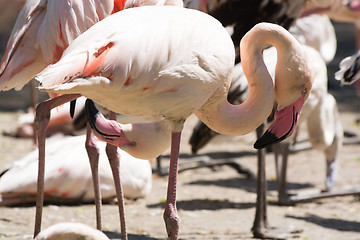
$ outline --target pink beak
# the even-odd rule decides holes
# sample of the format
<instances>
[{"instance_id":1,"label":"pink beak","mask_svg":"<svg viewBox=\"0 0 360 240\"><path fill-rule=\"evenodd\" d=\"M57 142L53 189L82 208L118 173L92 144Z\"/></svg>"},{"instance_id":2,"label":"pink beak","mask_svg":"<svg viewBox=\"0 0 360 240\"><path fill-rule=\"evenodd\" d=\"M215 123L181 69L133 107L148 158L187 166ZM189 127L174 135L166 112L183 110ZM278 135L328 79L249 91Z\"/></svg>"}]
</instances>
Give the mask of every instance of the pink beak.
<instances>
[{"instance_id":1,"label":"pink beak","mask_svg":"<svg viewBox=\"0 0 360 240\"><path fill-rule=\"evenodd\" d=\"M85 105L89 123L96 137L97 137L101 140L118 147L121 147L125 145L134 145L134 143L127 139L119 123L113 120L108 120L97 110L93 101L87 98Z\"/></svg>"},{"instance_id":2,"label":"pink beak","mask_svg":"<svg viewBox=\"0 0 360 240\"><path fill-rule=\"evenodd\" d=\"M282 109L275 112L275 117L274 121L262 137L257 140L254 145L254 149L259 149L264 148L270 145L281 141L290 136L297 127L299 115L303 105L305 101L305 94L302 94L294 103Z\"/></svg>"}]
</instances>

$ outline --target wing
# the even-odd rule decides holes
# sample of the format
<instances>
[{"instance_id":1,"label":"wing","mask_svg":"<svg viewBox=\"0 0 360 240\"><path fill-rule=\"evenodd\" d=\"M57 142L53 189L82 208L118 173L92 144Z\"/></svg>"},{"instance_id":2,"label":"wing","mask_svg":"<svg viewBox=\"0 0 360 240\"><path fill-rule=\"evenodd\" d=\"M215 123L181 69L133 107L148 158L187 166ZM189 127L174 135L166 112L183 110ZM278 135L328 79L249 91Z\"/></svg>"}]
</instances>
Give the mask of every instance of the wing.
<instances>
[{"instance_id":1,"label":"wing","mask_svg":"<svg viewBox=\"0 0 360 240\"><path fill-rule=\"evenodd\" d=\"M49 64L58 61L66 47L78 36L96 23L108 16L113 12L122 9L124 4L123 0L103 0L99 1L93 0L70 0L66 1L50 0L28 0L18 17L7 46L0 68L0 90L7 90L12 88L21 89L24 85Z\"/></svg>"},{"instance_id":2,"label":"wing","mask_svg":"<svg viewBox=\"0 0 360 240\"><path fill-rule=\"evenodd\" d=\"M19 89L37 73L33 70L41 71L41 67L34 67L34 62L39 62L37 50L33 47L35 42L34 32L43 17L46 10L46 1L40 0L28 0L21 11L17 19L14 27L12 31L4 54L0 66L0 90L7 90L15 87ZM13 77L20 72L22 72L21 76Z\"/></svg>"}]
</instances>

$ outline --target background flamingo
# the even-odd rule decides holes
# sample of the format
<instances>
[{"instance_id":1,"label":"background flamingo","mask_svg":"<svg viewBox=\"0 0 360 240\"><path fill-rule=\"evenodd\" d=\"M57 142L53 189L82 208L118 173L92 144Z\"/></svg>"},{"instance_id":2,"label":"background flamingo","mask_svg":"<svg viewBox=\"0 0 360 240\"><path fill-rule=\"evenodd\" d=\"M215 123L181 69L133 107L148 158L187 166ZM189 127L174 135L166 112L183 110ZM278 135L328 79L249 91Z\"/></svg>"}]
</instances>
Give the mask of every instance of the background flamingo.
<instances>
[{"instance_id":1,"label":"background flamingo","mask_svg":"<svg viewBox=\"0 0 360 240\"><path fill-rule=\"evenodd\" d=\"M53 225L41 232L36 236L34 240L49 240L53 239L60 240L77 239L98 240L110 240L105 234L98 230L92 228L86 225L79 223L67 222L63 222L65 223L60 223Z\"/></svg>"},{"instance_id":2,"label":"background flamingo","mask_svg":"<svg viewBox=\"0 0 360 240\"><path fill-rule=\"evenodd\" d=\"M257 142L258 147L267 145L292 132L292 126L288 124L285 116L298 113L311 88L312 72L306 62L306 57L303 52L297 52L301 47L285 30L269 23L258 25L248 36L247 40L242 41L243 60L251 70L252 62L260 61L264 74L260 79L265 78L260 89L250 89L250 96L245 103L235 107L228 104L226 96L234 59L233 45L225 29L214 19L197 11L171 7L162 7L151 8L143 7L126 10L105 19L75 40L58 63L50 66L37 76L43 90L72 94L71 100L77 97L79 93L91 98L103 106L116 112L132 115L138 115L154 119L163 118L170 122L172 133L171 158L167 202L164 215L169 237L176 240L178 233L178 219L176 211L176 181L180 134L184 120L193 112L213 128L221 132L236 134L248 133L262 123L272 110L273 105L268 100L275 96L272 80L268 76L267 70L258 57L264 44L269 43L275 44L279 49L279 55L285 57L288 52L295 51L304 62L293 62L279 58L280 64L287 64L295 71L306 70L298 73L304 78L299 79L301 87L294 92L288 93L287 89L294 84L285 80L293 79L284 72L279 72L278 81L276 85L277 98L282 110L276 114L276 120L265 137ZM109 133L117 133L120 137L111 137L108 142L122 139L122 144L133 144L125 138L112 120L110 126L106 126L99 114L90 107L90 115L95 115L95 122L92 127L105 139ZM261 99L252 96L252 91L265 91L257 94ZM137 26L146 19L147 28ZM288 105L297 112L287 111ZM275 128L279 122L285 128ZM77 62L78 66L69 65L70 62ZM262 101L261 108L257 105L258 101ZM119 56L116 52L127 52ZM282 92L287 92L287 96L281 96ZM270 35L278 31L282 34ZM245 109L251 110L243 115ZM256 45L252 39L258 39ZM87 56L91 59L86 63ZM270 98L262 99L265 95ZM297 117L292 120L296 123ZM125 22L133 24L120 24ZM219 110L225 111L219 114ZM284 118L279 116L285 114ZM194 25L195 20L198 24Z\"/></svg>"},{"instance_id":3,"label":"background flamingo","mask_svg":"<svg viewBox=\"0 0 360 240\"><path fill-rule=\"evenodd\" d=\"M75 136L66 136L58 134L49 139L47 147L47 166L45 174L45 201L49 203L85 203L94 201L94 192L91 188L92 182L89 164L85 148L79 148L78 146L85 142L85 135ZM35 150L18 161L17 161L3 173L0 179L0 204L5 206L22 204L27 203L35 203L37 180L36 168L38 159L37 150ZM119 149L119 154L121 158L121 177L124 190L124 197L131 199L141 198L146 196L150 192L152 183L152 170L149 161L133 157L127 153ZM112 201L116 195L110 167L106 159L105 146L105 142L99 142L100 151L99 166L100 187L103 201ZM71 151L71 156L67 153Z\"/></svg>"}]
</instances>

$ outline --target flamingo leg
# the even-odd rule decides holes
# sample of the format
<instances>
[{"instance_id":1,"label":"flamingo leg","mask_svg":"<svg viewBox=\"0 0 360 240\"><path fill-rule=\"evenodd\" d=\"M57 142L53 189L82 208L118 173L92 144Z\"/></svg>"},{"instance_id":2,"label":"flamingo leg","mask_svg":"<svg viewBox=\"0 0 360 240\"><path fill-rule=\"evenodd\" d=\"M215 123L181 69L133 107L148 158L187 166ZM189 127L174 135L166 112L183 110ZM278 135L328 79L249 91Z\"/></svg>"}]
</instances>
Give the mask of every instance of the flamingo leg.
<instances>
[{"instance_id":1,"label":"flamingo leg","mask_svg":"<svg viewBox=\"0 0 360 240\"><path fill-rule=\"evenodd\" d=\"M44 182L45 160L45 148L46 132L50 117L50 113L51 109L82 96L77 94L75 95L63 95L56 98L45 101L39 104L36 109L36 114L34 124L36 132L39 152L38 174L37 187L36 209L35 218L34 237L41 231L42 213L43 204L44 198Z\"/></svg>"},{"instance_id":2,"label":"flamingo leg","mask_svg":"<svg viewBox=\"0 0 360 240\"><path fill-rule=\"evenodd\" d=\"M290 145L287 143L279 143L275 145L276 150L275 148L276 155L281 155L282 160L280 161L278 156L276 157L275 161L277 162L276 165L276 172L277 178L276 176L277 181L278 195L278 200L280 205L288 205L290 204L290 200L287 193L287 183L286 179L287 173L287 165Z\"/></svg>"},{"instance_id":3,"label":"flamingo leg","mask_svg":"<svg viewBox=\"0 0 360 240\"><path fill-rule=\"evenodd\" d=\"M38 103L38 96L36 88L36 81L37 80L33 79L29 82L30 94L33 108L36 109L36 107ZM36 135L36 134L34 134L33 137L34 144L36 147L36 140L37 142ZM34 133L35 133L35 126L33 123Z\"/></svg>"},{"instance_id":4,"label":"flamingo leg","mask_svg":"<svg viewBox=\"0 0 360 240\"><path fill-rule=\"evenodd\" d=\"M176 207L176 189L178 169L178 162L181 136L181 132L172 132L171 144L170 163L169 169L168 184L167 197L165 209L163 216L165 223L168 236L168 239L173 240L178 239L179 229L179 218Z\"/></svg>"},{"instance_id":5,"label":"flamingo leg","mask_svg":"<svg viewBox=\"0 0 360 240\"><path fill-rule=\"evenodd\" d=\"M99 150L94 140L94 136L92 132L89 124L87 124L87 129L85 147L88 155L92 173L92 177L94 190L94 194L96 211L96 225L97 229L101 231L102 230L101 209L102 202L101 201L102 197L101 199L100 183L98 171L99 155Z\"/></svg>"},{"instance_id":6,"label":"flamingo leg","mask_svg":"<svg viewBox=\"0 0 360 240\"><path fill-rule=\"evenodd\" d=\"M255 218L252 230L253 234L255 238L266 239L286 239L294 237L298 237L298 234L303 230L281 228L277 228L269 226L267 216L267 208L266 195L267 189L265 169L265 149L258 149L257 155L258 157L258 163L257 188L256 186L257 192L256 209ZM257 133L257 137L260 138L264 130L264 125L259 126L256 131Z\"/></svg>"},{"instance_id":7,"label":"flamingo leg","mask_svg":"<svg viewBox=\"0 0 360 240\"><path fill-rule=\"evenodd\" d=\"M112 170L115 187L118 201L119 214L120 218L120 222L121 236L122 240L127 240L127 234L125 218L125 208L123 191L121 183L120 172L120 157L118 153L117 146L114 146L108 143L106 147L106 151L110 164ZM114 112L110 112L110 120L116 120L116 115Z\"/></svg>"}]
</instances>

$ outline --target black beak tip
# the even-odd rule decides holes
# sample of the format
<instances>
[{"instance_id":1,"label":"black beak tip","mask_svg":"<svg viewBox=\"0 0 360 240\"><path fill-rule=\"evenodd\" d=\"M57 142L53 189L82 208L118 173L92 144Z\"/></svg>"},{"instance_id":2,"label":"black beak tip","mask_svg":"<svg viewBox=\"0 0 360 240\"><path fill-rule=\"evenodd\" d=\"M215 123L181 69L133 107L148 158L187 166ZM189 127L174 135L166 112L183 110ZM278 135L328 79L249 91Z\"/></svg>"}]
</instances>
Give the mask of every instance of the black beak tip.
<instances>
[{"instance_id":1,"label":"black beak tip","mask_svg":"<svg viewBox=\"0 0 360 240\"><path fill-rule=\"evenodd\" d=\"M266 147L270 145L278 142L282 140L281 139L277 137L276 136L276 135L268 131L266 131L261 138L258 139L254 144L254 148L257 149L261 149Z\"/></svg>"},{"instance_id":2,"label":"black beak tip","mask_svg":"<svg viewBox=\"0 0 360 240\"><path fill-rule=\"evenodd\" d=\"M99 111L97 110L93 101L89 99L86 99L85 106L87 116L89 124L92 129L96 129L95 123L96 121L97 116L99 113Z\"/></svg>"}]
</instances>

